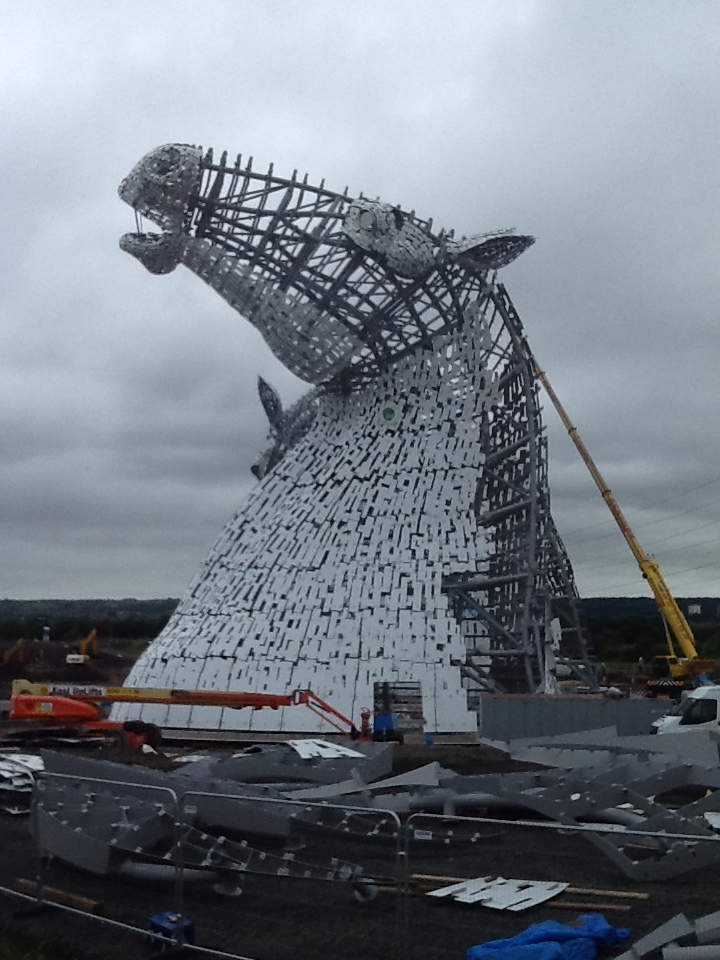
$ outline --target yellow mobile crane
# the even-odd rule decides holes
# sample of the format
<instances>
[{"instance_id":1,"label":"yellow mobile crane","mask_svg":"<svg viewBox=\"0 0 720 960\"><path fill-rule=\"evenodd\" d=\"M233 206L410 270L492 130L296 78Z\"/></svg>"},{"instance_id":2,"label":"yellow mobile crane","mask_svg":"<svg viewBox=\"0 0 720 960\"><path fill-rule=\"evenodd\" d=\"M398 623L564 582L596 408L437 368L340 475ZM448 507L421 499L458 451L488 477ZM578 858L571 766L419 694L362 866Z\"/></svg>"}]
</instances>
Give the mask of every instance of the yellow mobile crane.
<instances>
[{"instance_id":1,"label":"yellow mobile crane","mask_svg":"<svg viewBox=\"0 0 720 960\"><path fill-rule=\"evenodd\" d=\"M645 553L631 529L619 506L549 382L545 373L539 366L525 339L523 344L535 373L553 404L561 420L619 527L653 593L664 623L668 654L657 659L666 663L667 676L660 678L652 678L647 681L647 695L652 697L663 692L669 692L671 696L679 697L682 690L703 682L702 677L708 678L714 669L714 660L699 658L692 631L677 603L659 568L656 558ZM677 653L676 643L681 651L681 655Z\"/></svg>"}]
</instances>

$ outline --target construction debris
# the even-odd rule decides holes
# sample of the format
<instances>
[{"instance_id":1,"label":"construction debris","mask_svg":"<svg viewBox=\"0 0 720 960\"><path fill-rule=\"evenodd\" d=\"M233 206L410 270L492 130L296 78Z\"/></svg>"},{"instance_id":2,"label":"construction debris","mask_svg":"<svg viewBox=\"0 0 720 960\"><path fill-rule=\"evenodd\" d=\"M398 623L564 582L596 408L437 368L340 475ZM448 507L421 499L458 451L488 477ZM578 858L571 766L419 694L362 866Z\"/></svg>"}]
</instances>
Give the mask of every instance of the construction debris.
<instances>
[{"instance_id":1,"label":"construction debris","mask_svg":"<svg viewBox=\"0 0 720 960\"><path fill-rule=\"evenodd\" d=\"M537 905L558 895L568 888L568 883L509 879L498 877L480 877L430 891L427 895L436 898L450 897L456 902L468 904L478 904L491 909L514 911L521 911Z\"/></svg>"},{"instance_id":2,"label":"construction debris","mask_svg":"<svg viewBox=\"0 0 720 960\"><path fill-rule=\"evenodd\" d=\"M662 880L720 861L720 837L708 825L709 814L720 813L720 765L699 762L709 754L703 742L690 749L687 737L621 737L611 728L514 745L513 752L542 749L562 766L529 772L464 777L433 763L399 776L388 776L392 766L392 744L361 743L349 748L314 740L282 745L264 745L228 758L202 757L168 772L116 765L93 759L48 752L42 753L50 773L131 782L112 788L129 810L129 823L146 815L142 808L151 786L181 796L192 792L198 829L216 835L233 828L249 837L260 834L288 842L291 836L300 841L304 833L321 831L388 843L397 840L397 818L427 812L449 817L478 809L489 820L509 809L525 811L530 822L549 821L578 831L632 881ZM414 823L408 837L412 844L466 846L499 834L437 821ZM657 796L688 787L703 795L673 811L657 801ZM78 800L67 787L54 786L51 791L63 790L65 810Z\"/></svg>"},{"instance_id":3,"label":"construction debris","mask_svg":"<svg viewBox=\"0 0 720 960\"><path fill-rule=\"evenodd\" d=\"M658 955L661 949L669 943L688 942L695 932L694 926L683 913L679 913L668 921L637 941L624 953L617 960L640 960Z\"/></svg>"},{"instance_id":4,"label":"construction debris","mask_svg":"<svg viewBox=\"0 0 720 960\"><path fill-rule=\"evenodd\" d=\"M685 947L678 946L670 944L662 950L663 960L717 960L720 956L720 945L689 946Z\"/></svg>"},{"instance_id":5,"label":"construction debris","mask_svg":"<svg viewBox=\"0 0 720 960\"><path fill-rule=\"evenodd\" d=\"M40 758L30 755L13 752L3 752L0 756L0 809L12 815L25 814L29 811L34 781L34 774L43 769L43 764Z\"/></svg>"},{"instance_id":6,"label":"construction debris","mask_svg":"<svg viewBox=\"0 0 720 960\"><path fill-rule=\"evenodd\" d=\"M720 943L720 912L715 912L697 919L694 924L696 940L699 945L714 944Z\"/></svg>"},{"instance_id":7,"label":"construction debris","mask_svg":"<svg viewBox=\"0 0 720 960\"><path fill-rule=\"evenodd\" d=\"M45 854L52 855L86 871L100 875L120 874L153 881L173 880L175 864L180 863L189 870L188 878L224 885L225 889L238 886L243 873L255 873L345 882L362 880L362 870L359 866L333 858L323 864L299 861L291 851L274 855L243 842L237 843L202 829L202 807L185 808L185 816L195 816L197 826L187 821L178 836L171 804L149 797L123 796L121 784L98 784L96 790L89 791L87 782L52 780L43 784L34 820L38 847ZM192 870L200 872L193 878Z\"/></svg>"},{"instance_id":8,"label":"construction debris","mask_svg":"<svg viewBox=\"0 0 720 960\"><path fill-rule=\"evenodd\" d=\"M358 751L339 744L329 743L323 740L307 738L298 740L287 740L288 745L297 752L302 759L309 759L315 757L327 759L335 759L341 757L349 757L365 759L364 754Z\"/></svg>"},{"instance_id":9,"label":"construction debris","mask_svg":"<svg viewBox=\"0 0 720 960\"><path fill-rule=\"evenodd\" d=\"M619 956L616 960L651 960L662 955L663 960L716 960L720 955L720 912L715 912L701 917L692 922L681 912L633 944L629 950Z\"/></svg>"}]
</instances>

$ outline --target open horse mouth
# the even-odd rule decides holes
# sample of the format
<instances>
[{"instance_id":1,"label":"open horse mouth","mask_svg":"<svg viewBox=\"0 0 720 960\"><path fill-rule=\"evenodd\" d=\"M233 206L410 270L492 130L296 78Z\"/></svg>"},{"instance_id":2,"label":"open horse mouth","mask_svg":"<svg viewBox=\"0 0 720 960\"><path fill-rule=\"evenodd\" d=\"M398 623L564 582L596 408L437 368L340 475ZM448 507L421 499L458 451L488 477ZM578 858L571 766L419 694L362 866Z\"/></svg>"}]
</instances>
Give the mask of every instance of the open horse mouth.
<instances>
[{"instance_id":1,"label":"open horse mouth","mask_svg":"<svg viewBox=\"0 0 720 960\"><path fill-rule=\"evenodd\" d=\"M180 144L173 144L160 147L143 157L122 182L118 191L121 198L135 210L138 227L142 218L155 225L159 231L126 233L120 240L120 248L136 258L153 274L168 274L181 262L184 231L191 225L193 198L197 199L200 191L202 151L196 147Z\"/></svg>"}]
</instances>

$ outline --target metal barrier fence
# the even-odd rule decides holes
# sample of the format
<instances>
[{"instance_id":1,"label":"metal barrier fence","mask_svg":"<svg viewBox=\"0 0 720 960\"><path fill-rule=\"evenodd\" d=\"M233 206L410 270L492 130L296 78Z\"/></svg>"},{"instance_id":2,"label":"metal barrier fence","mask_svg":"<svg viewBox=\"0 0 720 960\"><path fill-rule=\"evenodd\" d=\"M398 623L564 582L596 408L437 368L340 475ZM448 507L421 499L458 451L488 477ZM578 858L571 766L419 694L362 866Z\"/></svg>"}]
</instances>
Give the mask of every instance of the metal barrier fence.
<instances>
[{"instance_id":1,"label":"metal barrier fence","mask_svg":"<svg viewBox=\"0 0 720 960\"><path fill-rule=\"evenodd\" d=\"M619 831L613 824L563 824L518 818L455 816L417 811L402 819L391 810L262 796L251 797L202 791L177 792L166 787L45 772L37 778L31 811L33 890L30 894L0 886L0 893L17 898L25 908L53 908L44 921L32 920L46 940L62 939L64 917L85 940L101 942L106 959L136 954L139 942L149 950L183 946L187 939L198 953L241 960L281 960L323 955L338 960L430 960L463 955L471 945L514 936L539 918L569 919L584 912L601 912L619 926L632 919L641 926L649 894L619 874L616 863L597 852L594 838ZM652 845L720 843L720 838L622 828L630 847L637 838L638 856L647 855ZM509 891L540 899L525 919L514 907L479 909L478 878L489 878L501 900ZM102 917L67 905L68 896L104 901ZM254 820L250 832L226 829L239 811ZM223 824L223 831L204 832L212 822ZM167 929L158 929L152 922L169 917ZM460 882L473 879L476 889L463 890ZM65 904L54 900L57 889L65 893ZM543 889L554 895L543 902Z\"/></svg>"},{"instance_id":2,"label":"metal barrier fence","mask_svg":"<svg viewBox=\"0 0 720 960\"><path fill-rule=\"evenodd\" d=\"M479 697L478 723L481 736L487 740L508 742L515 739L547 737L614 726L620 736L644 735L649 733L653 721L669 711L668 700L656 700L643 697L618 699L596 699L585 696L546 697L529 694L483 694Z\"/></svg>"},{"instance_id":3,"label":"metal barrier fence","mask_svg":"<svg viewBox=\"0 0 720 960\"><path fill-rule=\"evenodd\" d=\"M331 953L338 960L365 957L392 960L404 954L403 840L400 820L394 811L271 797L250 797L196 790L180 792L152 785L45 772L36 778L31 815L34 897L1 887L3 893L72 915L74 924L83 924L85 940L108 937L91 930L110 927L117 942L104 943L104 957L125 956L142 942L150 949L189 946L202 953L245 960L273 960ZM52 900L59 889L67 901L72 898L103 902L103 916L97 916ZM252 830L232 829L233 816L239 821L253 819ZM58 938L62 931L46 919L47 938ZM223 830L208 831L213 821L223 823Z\"/></svg>"}]
</instances>

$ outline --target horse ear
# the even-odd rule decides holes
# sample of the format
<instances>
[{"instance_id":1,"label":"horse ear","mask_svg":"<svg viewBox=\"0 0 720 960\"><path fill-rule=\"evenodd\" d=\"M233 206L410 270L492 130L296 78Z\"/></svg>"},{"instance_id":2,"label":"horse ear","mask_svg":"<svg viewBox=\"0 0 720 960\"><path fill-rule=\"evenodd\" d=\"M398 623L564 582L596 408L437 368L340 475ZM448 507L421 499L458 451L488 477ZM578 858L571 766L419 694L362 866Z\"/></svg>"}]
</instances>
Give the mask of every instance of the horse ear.
<instances>
[{"instance_id":1,"label":"horse ear","mask_svg":"<svg viewBox=\"0 0 720 960\"><path fill-rule=\"evenodd\" d=\"M258 391L259 397L271 427L273 427L277 430L283 417L282 403L278 392L271 386L260 376L258 376Z\"/></svg>"},{"instance_id":2,"label":"horse ear","mask_svg":"<svg viewBox=\"0 0 720 960\"><path fill-rule=\"evenodd\" d=\"M511 230L469 236L458 241L450 240L447 244L447 254L450 259L471 270L496 270L508 265L536 241L532 236L517 235Z\"/></svg>"}]
</instances>

